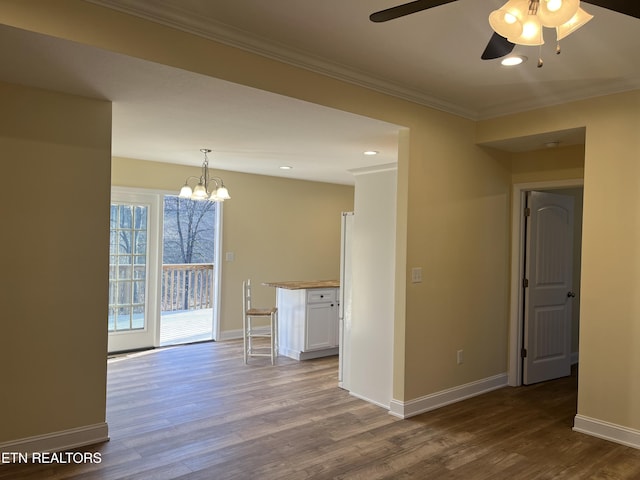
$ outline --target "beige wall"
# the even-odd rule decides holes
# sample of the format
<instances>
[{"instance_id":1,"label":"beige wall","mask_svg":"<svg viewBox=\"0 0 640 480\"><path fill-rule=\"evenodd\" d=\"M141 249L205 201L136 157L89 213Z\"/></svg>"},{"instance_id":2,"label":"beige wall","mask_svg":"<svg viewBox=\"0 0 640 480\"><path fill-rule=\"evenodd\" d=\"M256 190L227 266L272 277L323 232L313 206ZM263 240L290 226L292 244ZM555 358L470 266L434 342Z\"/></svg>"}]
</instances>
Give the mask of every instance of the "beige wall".
<instances>
[{"instance_id":1,"label":"beige wall","mask_svg":"<svg viewBox=\"0 0 640 480\"><path fill-rule=\"evenodd\" d=\"M393 363L393 398L404 401L505 372L507 328L509 205L510 173L508 168L475 145L475 124L471 121L277 62L178 31L77 0L62 0L54 5L46 0L34 0L28 4L16 0L6 0L0 3L0 16L5 23L57 36L301 99L406 126L408 142L398 160L398 220L396 238L405 243L397 246L400 252L406 252L406 258L396 258L396 265L422 266L426 275L424 283L407 285L407 271L399 271L396 280L396 313L405 311L405 318L395 318L394 334L407 339L404 343L395 343L394 358L403 360ZM456 366L456 351L464 347L468 361L464 365ZM241 197L233 182L228 181L235 199ZM249 272L241 272L231 279L239 280ZM229 201L229 212L235 203Z\"/></svg>"},{"instance_id":2,"label":"beige wall","mask_svg":"<svg viewBox=\"0 0 640 480\"><path fill-rule=\"evenodd\" d=\"M0 83L0 153L4 183L0 193L0 207L3 229L0 263L3 271L0 282L0 362L3 366L0 400L0 443L12 440L89 426L97 426L105 423L106 329L108 274L108 242L111 106L109 102L92 100Z\"/></svg>"},{"instance_id":3,"label":"beige wall","mask_svg":"<svg viewBox=\"0 0 640 480\"><path fill-rule=\"evenodd\" d=\"M405 392L394 392L394 399L406 401L506 372L507 346L507 329L509 210L510 173L505 165L474 145L474 123L459 118L431 113L412 126L410 138L407 226L407 269L400 281L407 282L405 333ZM409 283L410 272L413 267L423 267L423 283ZM465 362L458 366L456 354L459 349L464 350Z\"/></svg>"},{"instance_id":4,"label":"beige wall","mask_svg":"<svg viewBox=\"0 0 640 480\"><path fill-rule=\"evenodd\" d=\"M584 175L584 160L585 150L584 145L577 145L557 148L510 154L509 158L511 166L512 184L565 180L582 179Z\"/></svg>"},{"instance_id":5,"label":"beige wall","mask_svg":"<svg viewBox=\"0 0 640 480\"><path fill-rule=\"evenodd\" d=\"M478 125L478 138L481 142L513 137L569 128L586 127L584 179L584 203L581 288L580 358L578 413L582 417L638 430L640 425L640 381L640 320L640 216L637 209L640 204L640 136L640 91L634 91L559 106L482 122Z\"/></svg>"},{"instance_id":6,"label":"beige wall","mask_svg":"<svg viewBox=\"0 0 640 480\"><path fill-rule=\"evenodd\" d=\"M241 284L243 279L251 278L254 285L269 281L338 279L340 252L340 212L353 210L354 192L353 186L294 180L216 170L215 175L222 177L233 199L222 203L223 219L221 299L220 324L223 338L241 335ZM160 190L176 194L188 175L199 175L199 168L120 158L113 158L112 185ZM255 304L275 304L275 291L271 288L254 288ZM226 262L224 252L234 252L234 262ZM195 163L199 162L197 148L194 154Z\"/></svg>"},{"instance_id":7,"label":"beige wall","mask_svg":"<svg viewBox=\"0 0 640 480\"><path fill-rule=\"evenodd\" d=\"M398 237L407 244L396 247L405 252L406 269L396 274L396 313L405 311L404 318L395 318L395 334L406 341L394 343L394 399L408 400L504 372L506 368L509 218L511 167L474 144L578 127L586 127L582 307L579 412L583 415L640 430L640 307L640 241L640 217L637 213L640 176L640 135L640 91L601 98L476 123L273 61L76 0L47 1L4 0L0 5L0 16L5 23L43 32L240 83L406 126L408 130L408 146L398 158ZM420 284L406 284L409 269L421 265L426 279ZM464 348L466 363L456 366L455 351Z\"/></svg>"}]
</instances>

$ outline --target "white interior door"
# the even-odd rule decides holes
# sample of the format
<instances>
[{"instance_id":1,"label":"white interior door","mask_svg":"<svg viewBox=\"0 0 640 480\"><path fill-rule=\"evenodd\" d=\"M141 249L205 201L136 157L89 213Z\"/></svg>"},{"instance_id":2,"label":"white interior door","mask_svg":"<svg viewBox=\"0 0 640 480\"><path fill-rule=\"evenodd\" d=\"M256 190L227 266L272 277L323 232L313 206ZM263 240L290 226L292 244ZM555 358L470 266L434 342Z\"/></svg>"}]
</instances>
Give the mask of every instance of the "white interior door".
<instances>
[{"instance_id":1,"label":"white interior door","mask_svg":"<svg viewBox=\"0 0 640 480\"><path fill-rule=\"evenodd\" d=\"M108 331L108 352L115 352L153 347L157 342L158 309L157 305L158 277L158 238L159 206L157 195L130 192L114 189L112 193L110 231L110 255Z\"/></svg>"},{"instance_id":2,"label":"white interior door","mask_svg":"<svg viewBox=\"0 0 640 480\"><path fill-rule=\"evenodd\" d=\"M527 220L526 264L524 325L523 378L524 384L530 384L570 375L571 371L571 320L572 302L574 297L572 279L574 205L572 197L544 192L528 192L528 206L530 213Z\"/></svg>"}]
</instances>

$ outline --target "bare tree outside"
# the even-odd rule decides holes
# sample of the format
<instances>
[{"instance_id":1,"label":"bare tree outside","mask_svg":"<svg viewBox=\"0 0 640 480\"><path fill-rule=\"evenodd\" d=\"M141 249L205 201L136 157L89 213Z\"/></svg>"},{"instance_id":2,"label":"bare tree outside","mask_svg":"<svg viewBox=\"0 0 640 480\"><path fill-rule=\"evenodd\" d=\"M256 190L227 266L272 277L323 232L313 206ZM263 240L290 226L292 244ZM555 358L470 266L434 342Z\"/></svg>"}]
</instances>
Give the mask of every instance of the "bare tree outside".
<instances>
[{"instance_id":1,"label":"bare tree outside","mask_svg":"<svg viewBox=\"0 0 640 480\"><path fill-rule=\"evenodd\" d=\"M177 196L165 196L164 203L164 228L163 251L163 263L170 264L213 263L214 255L215 223L215 203L208 201L198 201L181 198Z\"/></svg>"},{"instance_id":2,"label":"bare tree outside","mask_svg":"<svg viewBox=\"0 0 640 480\"><path fill-rule=\"evenodd\" d=\"M208 201L199 201L181 198L177 196L165 196L164 205L163 265L184 265L184 277L179 281L170 283L177 286L173 292L163 292L163 299L170 299L171 309L175 309L176 298L180 309L187 310L198 303L195 299L196 292L192 291L196 283L202 284L201 278L196 275L203 275L194 269L187 269L187 265L213 265L214 257L216 203ZM167 283L163 280L163 290ZM205 273L210 276L211 269Z\"/></svg>"}]
</instances>

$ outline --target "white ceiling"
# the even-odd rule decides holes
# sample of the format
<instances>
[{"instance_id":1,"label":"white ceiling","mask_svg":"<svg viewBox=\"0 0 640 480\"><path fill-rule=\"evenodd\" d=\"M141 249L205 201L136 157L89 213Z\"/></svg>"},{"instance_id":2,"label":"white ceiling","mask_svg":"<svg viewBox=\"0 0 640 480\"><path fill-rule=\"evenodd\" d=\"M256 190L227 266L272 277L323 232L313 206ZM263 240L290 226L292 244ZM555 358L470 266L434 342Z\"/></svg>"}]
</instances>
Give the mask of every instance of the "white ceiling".
<instances>
[{"instance_id":1,"label":"white ceiling","mask_svg":"<svg viewBox=\"0 0 640 480\"><path fill-rule=\"evenodd\" d=\"M267 56L476 120L594 96L640 88L640 20L583 3L582 7L596 17L591 22L562 42L562 55L556 55L552 32L547 30L548 43L543 47L516 47L515 52L529 56L528 63L508 70L496 61L480 61L480 56L492 32L487 21L488 13L502 4L504 0L462 0L378 25L367 19L372 12L404 3L400 0L325 0L317 2L285 0L89 0L95 3L179 28ZM200 147L213 148L212 166L223 169L339 183L353 183L349 170L396 161L396 126L184 71L2 26L0 32L0 79L7 81L113 100L113 155L195 165L201 164ZM584 132L569 131L492 146L516 151L543 147L544 143L556 140L562 145L584 142ZM362 156L365 148L381 151L376 158ZM535 67L541 49L545 67ZM293 171L278 171L279 165L292 165Z\"/></svg>"}]
</instances>

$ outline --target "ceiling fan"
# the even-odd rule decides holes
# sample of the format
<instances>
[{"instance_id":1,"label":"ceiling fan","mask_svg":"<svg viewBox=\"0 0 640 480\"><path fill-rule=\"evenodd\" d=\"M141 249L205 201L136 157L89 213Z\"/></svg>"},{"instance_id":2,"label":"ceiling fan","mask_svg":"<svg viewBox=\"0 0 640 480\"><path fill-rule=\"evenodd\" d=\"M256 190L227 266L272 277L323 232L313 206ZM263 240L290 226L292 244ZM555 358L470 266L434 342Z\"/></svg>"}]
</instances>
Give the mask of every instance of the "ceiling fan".
<instances>
[{"instance_id":1,"label":"ceiling fan","mask_svg":"<svg viewBox=\"0 0 640 480\"><path fill-rule=\"evenodd\" d=\"M384 22L405 16L445 4L451 3L458 0L417 0L376 12L370 15L371 22ZM495 32L494 32L481 56L482 60L487 60L499 58L508 55L514 48L515 44L521 42L512 42L507 37ZM598 6L627 15L640 19L640 2L627 0L582 0L586 3ZM527 0L529 5L529 9L533 8L537 11L540 1L547 1L545 0ZM503 8L514 1L510 0ZM535 44L539 45L541 42Z\"/></svg>"}]
</instances>

